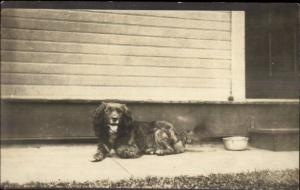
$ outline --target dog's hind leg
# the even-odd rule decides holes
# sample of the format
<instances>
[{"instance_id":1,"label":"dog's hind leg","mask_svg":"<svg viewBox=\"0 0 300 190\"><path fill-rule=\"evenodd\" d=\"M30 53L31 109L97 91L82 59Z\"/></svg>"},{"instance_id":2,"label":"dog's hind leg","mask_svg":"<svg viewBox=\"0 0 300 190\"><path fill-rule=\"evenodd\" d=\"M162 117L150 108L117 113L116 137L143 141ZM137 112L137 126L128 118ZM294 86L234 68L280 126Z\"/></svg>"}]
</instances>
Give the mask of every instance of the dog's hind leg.
<instances>
[{"instance_id":1,"label":"dog's hind leg","mask_svg":"<svg viewBox=\"0 0 300 190\"><path fill-rule=\"evenodd\" d=\"M169 142L162 140L160 143L160 145L155 152L155 154L159 155L163 155L174 154L175 152L175 151L169 144Z\"/></svg>"}]
</instances>

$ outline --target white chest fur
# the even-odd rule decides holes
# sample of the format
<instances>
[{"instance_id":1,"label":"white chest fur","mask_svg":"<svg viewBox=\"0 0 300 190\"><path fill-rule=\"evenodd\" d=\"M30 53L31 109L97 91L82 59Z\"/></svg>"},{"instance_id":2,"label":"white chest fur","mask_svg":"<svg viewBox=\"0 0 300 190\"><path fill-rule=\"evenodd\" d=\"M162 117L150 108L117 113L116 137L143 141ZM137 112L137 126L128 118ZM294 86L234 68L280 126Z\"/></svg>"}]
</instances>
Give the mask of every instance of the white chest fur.
<instances>
[{"instance_id":1,"label":"white chest fur","mask_svg":"<svg viewBox=\"0 0 300 190\"><path fill-rule=\"evenodd\" d=\"M110 133L116 133L118 128L118 125L109 125Z\"/></svg>"},{"instance_id":2,"label":"white chest fur","mask_svg":"<svg viewBox=\"0 0 300 190\"><path fill-rule=\"evenodd\" d=\"M112 145L113 144L117 136L117 132L118 126L116 125L109 125L109 134L110 132L109 137L109 141Z\"/></svg>"}]
</instances>

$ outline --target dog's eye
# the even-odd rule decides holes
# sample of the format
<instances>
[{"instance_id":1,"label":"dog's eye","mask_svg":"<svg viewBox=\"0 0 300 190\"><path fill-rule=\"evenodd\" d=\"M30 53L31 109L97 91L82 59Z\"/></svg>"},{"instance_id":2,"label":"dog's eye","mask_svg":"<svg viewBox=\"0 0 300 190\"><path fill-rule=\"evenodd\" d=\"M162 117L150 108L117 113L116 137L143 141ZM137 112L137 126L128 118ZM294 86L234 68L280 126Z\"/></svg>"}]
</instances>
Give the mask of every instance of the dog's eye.
<instances>
[{"instance_id":1,"label":"dog's eye","mask_svg":"<svg viewBox=\"0 0 300 190\"><path fill-rule=\"evenodd\" d=\"M122 109L121 108L117 108L116 110L118 113L122 113Z\"/></svg>"},{"instance_id":2,"label":"dog's eye","mask_svg":"<svg viewBox=\"0 0 300 190\"><path fill-rule=\"evenodd\" d=\"M108 113L111 112L111 108L109 107L104 110L106 112L104 113Z\"/></svg>"}]
</instances>

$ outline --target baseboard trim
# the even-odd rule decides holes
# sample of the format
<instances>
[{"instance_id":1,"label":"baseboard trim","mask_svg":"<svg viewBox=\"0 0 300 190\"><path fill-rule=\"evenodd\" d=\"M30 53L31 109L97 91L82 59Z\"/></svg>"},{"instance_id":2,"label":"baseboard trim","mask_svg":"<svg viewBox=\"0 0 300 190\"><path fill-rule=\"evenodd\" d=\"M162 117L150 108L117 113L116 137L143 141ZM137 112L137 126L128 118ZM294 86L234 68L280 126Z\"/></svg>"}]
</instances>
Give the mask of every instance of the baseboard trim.
<instances>
[{"instance_id":1,"label":"baseboard trim","mask_svg":"<svg viewBox=\"0 0 300 190\"><path fill-rule=\"evenodd\" d=\"M95 104L99 104L104 101L105 102L115 102L133 104L216 104L235 105L235 104L239 105L243 105L243 104L247 105L256 104L254 105L265 104L284 104L299 105L299 100L297 99L248 99L237 101L216 101L212 100L186 101L164 101L144 100L146 101L138 100L129 100L123 99L125 100L107 99L101 100L89 99L91 100L85 99L41 99L29 98L25 99L19 98L1 97L1 101L3 102L20 103L76 103Z\"/></svg>"}]
</instances>

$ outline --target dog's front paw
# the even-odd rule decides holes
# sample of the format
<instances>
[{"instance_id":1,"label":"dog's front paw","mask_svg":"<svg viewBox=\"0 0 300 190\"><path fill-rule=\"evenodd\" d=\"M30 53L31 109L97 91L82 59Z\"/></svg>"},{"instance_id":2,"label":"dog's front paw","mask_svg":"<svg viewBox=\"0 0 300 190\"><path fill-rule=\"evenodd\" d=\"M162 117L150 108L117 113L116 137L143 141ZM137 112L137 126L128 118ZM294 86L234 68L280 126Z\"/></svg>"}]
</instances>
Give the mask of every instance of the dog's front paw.
<instances>
[{"instance_id":1,"label":"dog's front paw","mask_svg":"<svg viewBox=\"0 0 300 190\"><path fill-rule=\"evenodd\" d=\"M137 149L134 147L129 147L128 149L123 152L123 157L126 158L135 158L139 157L139 153Z\"/></svg>"},{"instance_id":2,"label":"dog's front paw","mask_svg":"<svg viewBox=\"0 0 300 190\"><path fill-rule=\"evenodd\" d=\"M105 157L106 156L102 153L100 152L96 152L98 153L94 154L92 162L97 162L102 161Z\"/></svg>"},{"instance_id":3,"label":"dog's front paw","mask_svg":"<svg viewBox=\"0 0 300 190\"><path fill-rule=\"evenodd\" d=\"M160 155L161 156L165 154L163 150L161 149L157 149L155 152L156 155Z\"/></svg>"},{"instance_id":4,"label":"dog's front paw","mask_svg":"<svg viewBox=\"0 0 300 190\"><path fill-rule=\"evenodd\" d=\"M135 151L129 150L127 152L126 150L123 154L123 157L126 158L134 158L138 157L137 153Z\"/></svg>"},{"instance_id":5,"label":"dog's front paw","mask_svg":"<svg viewBox=\"0 0 300 190\"><path fill-rule=\"evenodd\" d=\"M137 147L135 146L123 145L125 146L122 146L117 149L117 153L119 157L124 158L135 158L140 157L139 151Z\"/></svg>"},{"instance_id":6,"label":"dog's front paw","mask_svg":"<svg viewBox=\"0 0 300 190\"><path fill-rule=\"evenodd\" d=\"M145 150L145 154L148 154L153 155L155 151L153 148L149 148Z\"/></svg>"}]
</instances>

